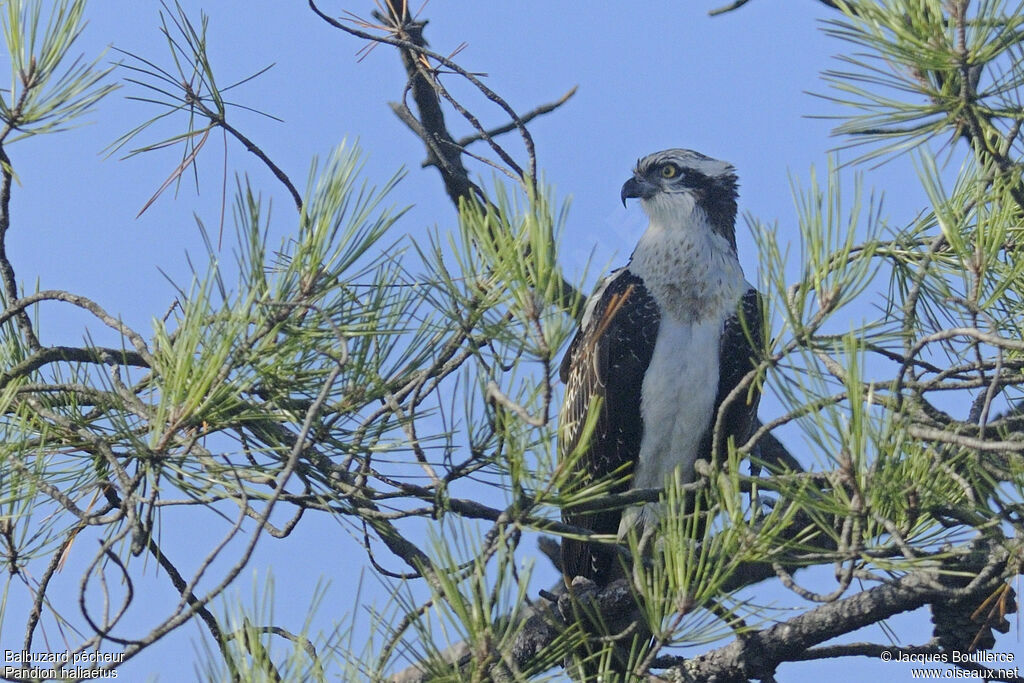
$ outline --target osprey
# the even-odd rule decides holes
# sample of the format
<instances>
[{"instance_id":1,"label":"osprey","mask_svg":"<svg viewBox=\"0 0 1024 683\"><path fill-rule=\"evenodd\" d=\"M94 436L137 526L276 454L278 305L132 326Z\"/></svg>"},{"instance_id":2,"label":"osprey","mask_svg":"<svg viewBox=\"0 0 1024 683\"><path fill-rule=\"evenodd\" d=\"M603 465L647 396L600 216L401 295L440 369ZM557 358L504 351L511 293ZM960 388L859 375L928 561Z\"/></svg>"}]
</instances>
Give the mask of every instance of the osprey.
<instances>
[{"instance_id":1,"label":"osprey","mask_svg":"<svg viewBox=\"0 0 1024 683\"><path fill-rule=\"evenodd\" d=\"M760 337L761 311L757 291L745 281L736 251L737 180L733 166L686 149L669 149L641 158L621 191L621 199L639 198L650 222L626 266L607 275L587 302L581 324L562 361L559 374L567 389L559 419L559 455L564 460L572 456L571 492L607 478L619 479L612 492L665 486L667 476L677 471L682 483L693 481L695 460L710 459L716 417L723 401L755 364L752 342ZM657 524L658 504L620 510L562 511L564 522L602 534L617 534L621 540L631 529L650 534ZM561 547L565 580L582 575L602 585L613 579L617 568L610 546L565 538ZM725 406L723 446L731 435L740 443L750 436L759 396L748 399L745 393ZM591 409L598 410L588 441L582 443Z\"/></svg>"}]
</instances>

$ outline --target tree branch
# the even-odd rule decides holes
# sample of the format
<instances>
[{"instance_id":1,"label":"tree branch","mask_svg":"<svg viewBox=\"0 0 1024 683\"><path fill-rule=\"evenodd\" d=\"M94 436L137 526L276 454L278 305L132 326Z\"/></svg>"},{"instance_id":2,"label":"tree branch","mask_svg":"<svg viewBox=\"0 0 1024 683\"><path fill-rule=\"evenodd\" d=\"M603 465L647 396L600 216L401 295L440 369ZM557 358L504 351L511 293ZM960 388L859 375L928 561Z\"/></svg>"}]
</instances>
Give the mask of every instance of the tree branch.
<instances>
[{"instance_id":1,"label":"tree branch","mask_svg":"<svg viewBox=\"0 0 1024 683\"><path fill-rule=\"evenodd\" d=\"M14 269L7 254L6 243L6 238L10 225L10 204L13 175L12 165L0 140L0 278L3 284L5 300L9 303L18 300L18 289ZM25 310L17 309L15 314L17 323L27 347L32 351L40 350L41 345L36 335L30 318ZM22 92L23 98L30 90L26 87Z\"/></svg>"}]
</instances>

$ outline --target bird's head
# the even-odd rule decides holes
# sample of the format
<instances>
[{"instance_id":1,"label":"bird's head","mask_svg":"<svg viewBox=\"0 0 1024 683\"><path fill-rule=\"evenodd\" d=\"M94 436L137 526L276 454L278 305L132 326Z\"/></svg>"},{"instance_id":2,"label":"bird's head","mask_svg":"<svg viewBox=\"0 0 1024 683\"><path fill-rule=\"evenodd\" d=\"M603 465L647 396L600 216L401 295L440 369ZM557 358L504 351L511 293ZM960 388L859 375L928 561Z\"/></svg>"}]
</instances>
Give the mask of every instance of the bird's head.
<instances>
[{"instance_id":1,"label":"bird's head","mask_svg":"<svg viewBox=\"0 0 1024 683\"><path fill-rule=\"evenodd\" d=\"M715 231L721 233L732 242L736 215L737 178L732 165L687 149L669 149L648 155L638 161L632 175L622 187L620 196L624 206L627 198L639 198L644 209L654 222L665 224L687 222L695 210L702 211Z\"/></svg>"}]
</instances>

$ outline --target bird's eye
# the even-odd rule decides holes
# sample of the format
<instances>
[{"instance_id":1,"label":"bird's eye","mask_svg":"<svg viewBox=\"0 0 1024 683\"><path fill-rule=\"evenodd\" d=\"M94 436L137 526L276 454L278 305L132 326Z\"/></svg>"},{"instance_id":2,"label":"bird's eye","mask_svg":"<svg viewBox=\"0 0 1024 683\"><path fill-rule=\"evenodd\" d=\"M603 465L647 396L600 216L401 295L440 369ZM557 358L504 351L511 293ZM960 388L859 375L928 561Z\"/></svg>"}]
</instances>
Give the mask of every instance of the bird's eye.
<instances>
[{"instance_id":1,"label":"bird's eye","mask_svg":"<svg viewBox=\"0 0 1024 683\"><path fill-rule=\"evenodd\" d=\"M666 179L670 179L674 178L678 175L680 171L679 167L674 164L670 163L663 165L660 172L662 177Z\"/></svg>"}]
</instances>

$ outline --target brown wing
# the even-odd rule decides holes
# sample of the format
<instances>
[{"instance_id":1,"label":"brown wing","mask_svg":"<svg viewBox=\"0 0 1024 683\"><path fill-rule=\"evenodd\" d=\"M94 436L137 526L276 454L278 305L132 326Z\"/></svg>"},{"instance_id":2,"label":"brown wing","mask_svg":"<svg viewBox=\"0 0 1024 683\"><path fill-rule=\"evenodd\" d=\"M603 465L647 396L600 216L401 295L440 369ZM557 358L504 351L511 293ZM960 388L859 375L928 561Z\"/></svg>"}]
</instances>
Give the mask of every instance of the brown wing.
<instances>
[{"instance_id":1,"label":"brown wing","mask_svg":"<svg viewBox=\"0 0 1024 683\"><path fill-rule=\"evenodd\" d=\"M719 346L719 385L712 422L702 440L701 457L710 459L713 440L714 423L725 399L750 371L757 366L763 323L763 314L759 292L750 287L740 300L737 313L725 321ZM724 456L729 436L733 437L738 446L751 435L756 418L760 395L755 389L749 403L745 395L737 397L726 406L723 418L723 433L720 443L719 462Z\"/></svg>"},{"instance_id":2,"label":"brown wing","mask_svg":"<svg viewBox=\"0 0 1024 683\"><path fill-rule=\"evenodd\" d=\"M560 377L567 387L559 420L559 457L564 460L582 447L582 455L574 461L570 482L564 491L572 493L603 479L622 479L631 473L639 452L643 429L640 406L643 380L654 350L660 319L658 308L639 277L624 269L613 274L595 294L580 330L572 342L561 364ZM607 581L615 565L606 545L568 539L562 542L563 571L569 582L575 576L583 576L600 583ZM602 534L617 534L621 513L620 509L580 512L564 507L562 517L566 523ZM599 412L588 443L582 444L589 411L594 406ZM629 481L619 481L610 492L626 491Z\"/></svg>"}]
</instances>

